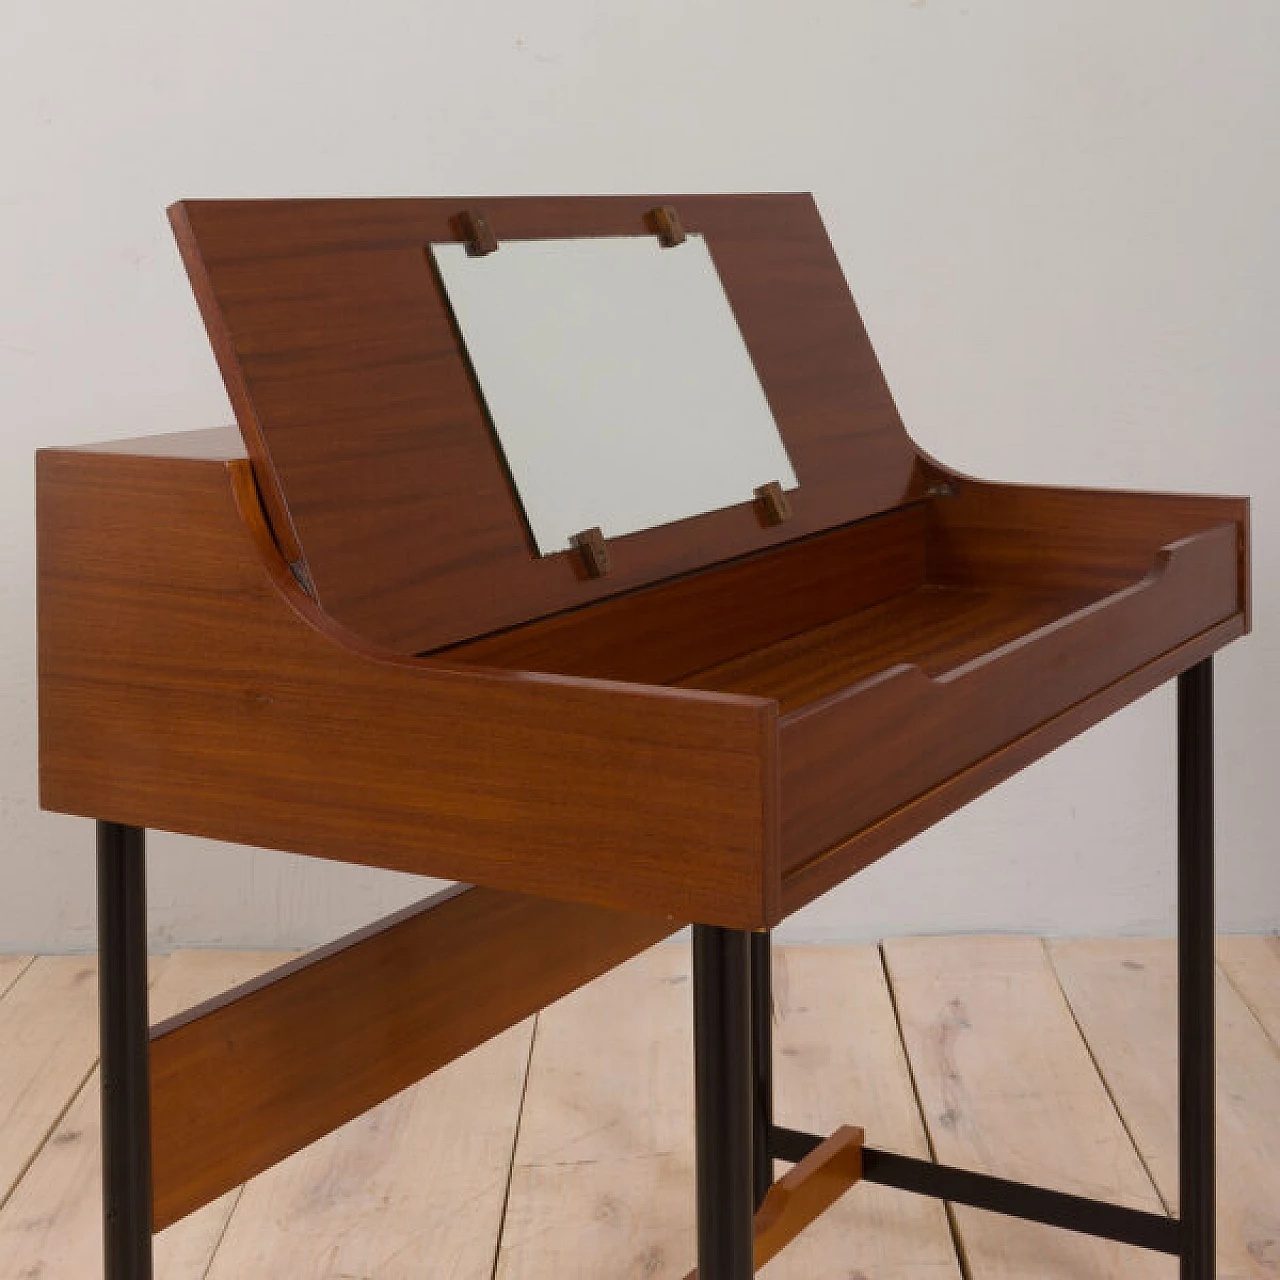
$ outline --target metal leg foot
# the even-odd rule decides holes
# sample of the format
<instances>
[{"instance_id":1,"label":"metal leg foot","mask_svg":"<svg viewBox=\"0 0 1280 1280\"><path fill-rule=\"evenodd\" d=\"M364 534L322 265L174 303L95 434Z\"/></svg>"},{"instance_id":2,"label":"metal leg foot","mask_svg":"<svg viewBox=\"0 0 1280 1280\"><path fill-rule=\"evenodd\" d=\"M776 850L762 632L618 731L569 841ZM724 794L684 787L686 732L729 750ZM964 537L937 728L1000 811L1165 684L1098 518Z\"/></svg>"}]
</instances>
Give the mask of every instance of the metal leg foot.
<instances>
[{"instance_id":1,"label":"metal leg foot","mask_svg":"<svg viewBox=\"0 0 1280 1280\"><path fill-rule=\"evenodd\" d=\"M97 851L102 1112L102 1131L105 1280L152 1280L152 1216L145 867L145 834L141 829L100 821L97 826Z\"/></svg>"},{"instance_id":2,"label":"metal leg foot","mask_svg":"<svg viewBox=\"0 0 1280 1280\"><path fill-rule=\"evenodd\" d=\"M1208 658L1178 678L1178 785L1179 1071L1181 1280L1212 1280L1215 1274L1215 1123L1213 705L1212 660Z\"/></svg>"},{"instance_id":3,"label":"metal leg foot","mask_svg":"<svg viewBox=\"0 0 1280 1280\"><path fill-rule=\"evenodd\" d=\"M695 925L693 931L698 1272L699 1280L749 1280L753 1275L753 1166L752 1151L754 1120L751 999L751 935L747 932Z\"/></svg>"}]
</instances>

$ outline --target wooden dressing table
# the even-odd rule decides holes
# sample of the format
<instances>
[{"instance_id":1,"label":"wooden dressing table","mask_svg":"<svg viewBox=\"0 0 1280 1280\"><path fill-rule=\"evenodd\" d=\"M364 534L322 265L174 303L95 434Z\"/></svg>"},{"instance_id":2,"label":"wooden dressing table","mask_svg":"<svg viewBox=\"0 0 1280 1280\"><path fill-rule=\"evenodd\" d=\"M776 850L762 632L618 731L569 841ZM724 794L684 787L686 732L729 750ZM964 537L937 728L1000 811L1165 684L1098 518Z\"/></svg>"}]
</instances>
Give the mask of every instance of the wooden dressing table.
<instances>
[{"instance_id":1,"label":"wooden dressing table","mask_svg":"<svg viewBox=\"0 0 1280 1280\"><path fill-rule=\"evenodd\" d=\"M1213 1276L1213 1159L1211 654L1248 630L1248 506L1244 499L1010 486L960 476L921 453L906 433L810 196L758 196L189 202L170 214L240 426L38 454L41 803L98 821L107 1278L147 1280L153 1233L686 924L694 925L700 1276L742 1280L861 1178L1179 1254L1185 1280ZM854 1127L828 1137L791 1131L773 1115L769 1076L769 930L800 907L1107 715L1178 677L1182 1221L933 1165L866 1146ZM481 256L523 239L654 235L677 254L685 233L704 238L800 484L693 517L544 556L533 545L428 246L466 242ZM147 1028L144 830L149 827L456 880L456 887L159 1026ZM775 1184L774 1160L796 1165Z\"/></svg>"}]
</instances>

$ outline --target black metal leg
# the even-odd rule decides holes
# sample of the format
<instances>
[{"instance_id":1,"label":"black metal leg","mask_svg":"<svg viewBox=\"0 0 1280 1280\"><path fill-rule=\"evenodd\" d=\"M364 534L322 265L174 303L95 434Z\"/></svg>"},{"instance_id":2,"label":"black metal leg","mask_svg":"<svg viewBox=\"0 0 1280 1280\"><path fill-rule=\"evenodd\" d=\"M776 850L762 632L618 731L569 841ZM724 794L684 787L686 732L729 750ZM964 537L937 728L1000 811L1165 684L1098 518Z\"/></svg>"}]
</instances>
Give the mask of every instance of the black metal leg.
<instances>
[{"instance_id":1,"label":"black metal leg","mask_svg":"<svg viewBox=\"0 0 1280 1280\"><path fill-rule=\"evenodd\" d=\"M1181 1280L1212 1280L1215 1274L1215 1102L1213 723L1212 659L1206 659L1178 678L1178 831L1180 1218L1182 1225Z\"/></svg>"},{"instance_id":2,"label":"black metal leg","mask_svg":"<svg viewBox=\"0 0 1280 1280\"><path fill-rule=\"evenodd\" d=\"M769 1149L770 1135L773 1124L771 936L767 930L751 934L751 989L752 1079L754 1103L753 1154L754 1205L759 1208L773 1183L773 1159Z\"/></svg>"},{"instance_id":3,"label":"black metal leg","mask_svg":"<svg viewBox=\"0 0 1280 1280\"><path fill-rule=\"evenodd\" d=\"M152 1214L145 867L145 832L138 828L100 821L97 826L97 851L102 1112L102 1129L105 1280L152 1280Z\"/></svg>"},{"instance_id":4,"label":"black metal leg","mask_svg":"<svg viewBox=\"0 0 1280 1280\"><path fill-rule=\"evenodd\" d=\"M1212 660L1207 658L1178 678L1178 958L1180 1209L1178 1220L1012 1181L986 1176L864 1146L862 1175L865 1180L1180 1256L1181 1280L1214 1280L1216 1273L1214 946L1214 805ZM788 1161L799 1161L822 1144L822 1137L770 1124L768 1131L771 1154ZM757 1004L761 998L757 982L752 986Z\"/></svg>"},{"instance_id":5,"label":"black metal leg","mask_svg":"<svg viewBox=\"0 0 1280 1280\"><path fill-rule=\"evenodd\" d=\"M753 1172L752 1149L754 1123L751 1012L751 935L747 932L695 925L693 931L698 1251L699 1280L749 1280L753 1275Z\"/></svg>"}]
</instances>

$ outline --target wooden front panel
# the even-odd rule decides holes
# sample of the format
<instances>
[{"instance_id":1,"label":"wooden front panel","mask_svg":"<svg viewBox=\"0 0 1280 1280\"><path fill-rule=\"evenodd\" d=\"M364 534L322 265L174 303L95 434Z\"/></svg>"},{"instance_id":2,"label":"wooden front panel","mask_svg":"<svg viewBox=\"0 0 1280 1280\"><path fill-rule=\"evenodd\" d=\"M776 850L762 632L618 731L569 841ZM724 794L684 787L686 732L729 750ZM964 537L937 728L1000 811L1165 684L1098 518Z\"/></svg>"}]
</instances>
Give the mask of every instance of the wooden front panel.
<instances>
[{"instance_id":1,"label":"wooden front panel","mask_svg":"<svg viewBox=\"0 0 1280 1280\"><path fill-rule=\"evenodd\" d=\"M786 872L783 888L783 916L794 912L1047 754L1240 637L1246 629L1243 614L1218 624L1114 682L894 808L873 823Z\"/></svg>"},{"instance_id":2,"label":"wooden front panel","mask_svg":"<svg viewBox=\"0 0 1280 1280\"><path fill-rule=\"evenodd\" d=\"M249 449L277 539L288 557L303 557L323 609L358 633L403 652L426 651L785 542L891 508L925 487L926 477L902 425L813 201L808 195L749 196L188 202L171 210L176 233ZM611 541L611 572L589 581L574 554L536 557L425 251L430 242L461 240L456 217L467 208L483 206L499 239L647 234L646 212L662 202L675 205L687 230L705 235L799 478L791 521L765 528L751 503Z\"/></svg>"},{"instance_id":3,"label":"wooden front panel","mask_svg":"<svg viewBox=\"0 0 1280 1280\"><path fill-rule=\"evenodd\" d=\"M1216 625L1244 613L1238 584L1239 526L1224 523L1161 550L1155 568L1141 581L988 651L974 660L934 678L912 662L892 665L836 695L785 716L781 723L783 866L792 869L864 829L1044 723Z\"/></svg>"}]
</instances>

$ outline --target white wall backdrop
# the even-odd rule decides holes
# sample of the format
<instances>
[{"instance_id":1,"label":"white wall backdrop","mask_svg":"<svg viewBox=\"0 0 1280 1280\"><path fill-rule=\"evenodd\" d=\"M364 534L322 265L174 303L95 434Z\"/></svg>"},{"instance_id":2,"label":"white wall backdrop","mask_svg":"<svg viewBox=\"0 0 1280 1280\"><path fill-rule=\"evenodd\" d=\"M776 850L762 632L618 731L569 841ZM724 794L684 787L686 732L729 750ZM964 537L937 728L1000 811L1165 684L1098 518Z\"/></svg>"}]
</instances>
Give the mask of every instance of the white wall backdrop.
<instances>
[{"instance_id":1,"label":"white wall backdrop","mask_svg":"<svg viewBox=\"0 0 1280 1280\"><path fill-rule=\"evenodd\" d=\"M0 950L92 946L91 826L35 808L32 451L39 446L220 424L231 416L162 214L175 197L814 189L909 426L925 448L968 471L1009 479L1254 493L1256 634L1219 659L1220 921L1228 930L1280 928L1280 860L1276 859L1280 534L1276 505L1280 256L1280 13L1276 0L726 0L655 4L590 0L342 3L338 0L3 1L0 50ZM1172 698L1164 691L1059 752L796 917L787 932L814 940L936 930L1163 931L1172 925ZM153 839L152 910L158 943L296 944L336 934L418 894L422 882L177 838Z\"/></svg>"}]
</instances>

